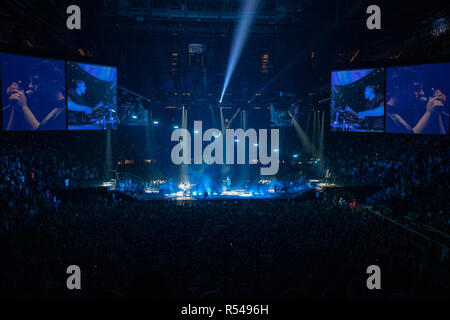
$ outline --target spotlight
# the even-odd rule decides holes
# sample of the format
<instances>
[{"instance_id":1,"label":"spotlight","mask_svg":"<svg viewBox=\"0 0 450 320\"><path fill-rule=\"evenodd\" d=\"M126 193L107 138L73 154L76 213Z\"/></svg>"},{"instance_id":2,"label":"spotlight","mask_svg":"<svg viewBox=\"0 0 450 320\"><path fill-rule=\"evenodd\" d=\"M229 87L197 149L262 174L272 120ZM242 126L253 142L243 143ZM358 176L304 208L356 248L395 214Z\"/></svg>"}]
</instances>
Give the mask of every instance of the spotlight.
<instances>
[{"instance_id":1,"label":"spotlight","mask_svg":"<svg viewBox=\"0 0 450 320\"><path fill-rule=\"evenodd\" d=\"M233 73L243 49L245 43L250 32L251 26L257 11L260 0L246 0L242 8L242 12L241 17L238 21L237 27L234 32L233 37L233 41L232 45L223 87L220 98L219 102L221 103Z\"/></svg>"},{"instance_id":2,"label":"spotlight","mask_svg":"<svg viewBox=\"0 0 450 320\"><path fill-rule=\"evenodd\" d=\"M179 126L176 125L172 128L176 129L179 129Z\"/></svg>"},{"instance_id":3,"label":"spotlight","mask_svg":"<svg viewBox=\"0 0 450 320\"><path fill-rule=\"evenodd\" d=\"M298 154L294 154L293 157L294 158L298 158Z\"/></svg>"},{"instance_id":4,"label":"spotlight","mask_svg":"<svg viewBox=\"0 0 450 320\"><path fill-rule=\"evenodd\" d=\"M153 124L158 125L159 123L159 121L153 121Z\"/></svg>"},{"instance_id":5,"label":"spotlight","mask_svg":"<svg viewBox=\"0 0 450 320\"><path fill-rule=\"evenodd\" d=\"M258 147L260 145L256 143L255 142L254 147Z\"/></svg>"},{"instance_id":6,"label":"spotlight","mask_svg":"<svg viewBox=\"0 0 450 320\"><path fill-rule=\"evenodd\" d=\"M273 152L279 152L279 149L273 149Z\"/></svg>"}]
</instances>

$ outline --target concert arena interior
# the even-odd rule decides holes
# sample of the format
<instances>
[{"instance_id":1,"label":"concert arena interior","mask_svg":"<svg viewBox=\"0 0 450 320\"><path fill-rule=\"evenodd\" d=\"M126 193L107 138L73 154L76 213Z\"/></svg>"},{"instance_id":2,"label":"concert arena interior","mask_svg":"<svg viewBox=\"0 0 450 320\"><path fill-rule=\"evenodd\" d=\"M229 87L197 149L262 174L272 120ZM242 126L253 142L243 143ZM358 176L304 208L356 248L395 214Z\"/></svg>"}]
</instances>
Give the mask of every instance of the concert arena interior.
<instances>
[{"instance_id":1,"label":"concert arena interior","mask_svg":"<svg viewBox=\"0 0 450 320\"><path fill-rule=\"evenodd\" d=\"M200 307L214 300L217 307L213 319L226 314L225 303L269 305L268 315L275 317L276 302L315 300L387 301L396 300L446 300L450 299L449 132L450 80L450 17L448 3L430 0L420 6L408 1L262 0L140 0L40 1L8 0L0 2L0 89L1 95L0 170L0 300L144 300L187 303L174 306L164 319L200 314Z\"/></svg>"}]
</instances>

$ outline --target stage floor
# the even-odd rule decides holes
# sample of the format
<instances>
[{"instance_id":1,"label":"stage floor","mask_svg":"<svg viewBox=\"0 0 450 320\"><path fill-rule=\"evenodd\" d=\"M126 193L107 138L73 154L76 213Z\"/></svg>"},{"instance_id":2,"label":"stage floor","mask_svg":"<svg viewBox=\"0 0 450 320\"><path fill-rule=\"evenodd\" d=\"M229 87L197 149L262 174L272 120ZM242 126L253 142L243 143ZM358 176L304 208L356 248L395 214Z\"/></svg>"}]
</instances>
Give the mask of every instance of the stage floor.
<instances>
[{"instance_id":1,"label":"stage floor","mask_svg":"<svg viewBox=\"0 0 450 320\"><path fill-rule=\"evenodd\" d=\"M162 200L160 199L169 200L181 201L204 200L216 200L239 199L266 199L289 198L297 196L315 188L304 185L304 186L299 188L294 192L287 192L281 191L275 192L272 189L267 192L253 192L243 189L235 189L218 193L214 192L207 197L202 194L194 192L184 196L182 191L171 193L165 193L148 190L142 195L141 194L140 199L147 200Z\"/></svg>"}]
</instances>

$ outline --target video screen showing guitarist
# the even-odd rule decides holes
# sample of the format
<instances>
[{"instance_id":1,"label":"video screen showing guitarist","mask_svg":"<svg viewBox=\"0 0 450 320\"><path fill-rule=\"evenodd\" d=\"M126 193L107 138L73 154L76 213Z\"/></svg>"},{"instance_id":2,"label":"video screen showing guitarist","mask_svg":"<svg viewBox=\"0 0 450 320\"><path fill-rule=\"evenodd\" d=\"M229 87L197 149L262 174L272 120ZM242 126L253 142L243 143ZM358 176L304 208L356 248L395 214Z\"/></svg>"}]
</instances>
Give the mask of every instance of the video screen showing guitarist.
<instances>
[{"instance_id":1,"label":"video screen showing guitarist","mask_svg":"<svg viewBox=\"0 0 450 320\"><path fill-rule=\"evenodd\" d=\"M110 128L116 129L118 123L117 112L117 104L116 69L112 67L99 66L72 62L68 62L68 75L69 79L68 84L68 118L69 130L102 130Z\"/></svg>"}]
</instances>

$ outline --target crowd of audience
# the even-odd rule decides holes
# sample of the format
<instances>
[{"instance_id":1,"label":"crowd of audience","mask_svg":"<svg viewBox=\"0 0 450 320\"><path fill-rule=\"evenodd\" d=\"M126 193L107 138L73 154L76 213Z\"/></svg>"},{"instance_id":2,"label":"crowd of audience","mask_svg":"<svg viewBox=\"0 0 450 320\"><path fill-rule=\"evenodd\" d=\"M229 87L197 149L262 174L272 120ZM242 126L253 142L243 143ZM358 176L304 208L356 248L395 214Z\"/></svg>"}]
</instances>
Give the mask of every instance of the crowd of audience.
<instances>
[{"instance_id":1,"label":"crowd of audience","mask_svg":"<svg viewBox=\"0 0 450 320\"><path fill-rule=\"evenodd\" d=\"M4 235L2 240L4 264L2 268L2 294L33 297L128 298L168 298L179 299L222 298L226 299L311 298L385 299L402 298L435 298L444 297L449 288L448 261L441 261L440 253L410 236L407 232L374 215L328 200L281 200L205 201L194 204L162 201L139 201L109 194L95 195L84 194L82 200L64 203L57 212L53 208L31 218L25 218L22 227ZM82 268L84 290L78 293L71 293L65 290L65 268L73 263ZM366 268L374 263L383 269L383 294L369 292L366 287Z\"/></svg>"},{"instance_id":2,"label":"crowd of audience","mask_svg":"<svg viewBox=\"0 0 450 320\"><path fill-rule=\"evenodd\" d=\"M374 135L355 135L350 138L348 135L335 135L330 137L325 149L325 163L324 170L329 169L332 177L346 178L354 183L366 185L377 185L382 189L373 198L384 201L394 208L398 217L408 215L423 223L427 223L446 232L450 232L450 217L448 213L449 203L449 187L450 165L448 161L450 157L448 136L439 137L435 136Z\"/></svg>"},{"instance_id":3,"label":"crowd of audience","mask_svg":"<svg viewBox=\"0 0 450 320\"><path fill-rule=\"evenodd\" d=\"M171 201L145 201L102 190L78 189L86 180L99 179L104 166L104 137L91 134L51 134L29 135L18 133L2 135L0 183L1 192L0 235L0 257L5 263L0 264L0 295L8 297L151 298L191 299L212 298L234 299L307 298L385 299L406 298L444 298L450 288L448 251L426 241L364 209L343 203L339 198L328 196L313 199L243 200L183 202ZM448 217L448 137L384 137L354 136L336 135L328 138L321 166L336 175L352 175L364 182L381 186L383 198L416 197L416 207L409 209L421 219L422 209L431 213L426 222L440 228ZM83 278L83 290L75 292L66 289L66 267L73 264L81 266ZM366 268L373 264L381 266L383 274L383 292L368 291ZM291 175L297 179L303 178L298 172ZM421 198L414 192L422 192Z\"/></svg>"}]
</instances>

